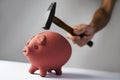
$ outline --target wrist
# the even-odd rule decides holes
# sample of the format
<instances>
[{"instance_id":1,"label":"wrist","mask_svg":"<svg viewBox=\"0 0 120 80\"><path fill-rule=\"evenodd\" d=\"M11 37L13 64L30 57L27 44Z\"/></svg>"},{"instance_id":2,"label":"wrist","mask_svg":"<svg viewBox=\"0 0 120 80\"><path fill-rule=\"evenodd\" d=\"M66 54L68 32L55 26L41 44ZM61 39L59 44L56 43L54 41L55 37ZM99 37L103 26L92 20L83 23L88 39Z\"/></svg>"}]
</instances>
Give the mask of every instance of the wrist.
<instances>
[{"instance_id":1,"label":"wrist","mask_svg":"<svg viewBox=\"0 0 120 80\"><path fill-rule=\"evenodd\" d=\"M97 31L95 27L95 25L96 24L93 23L89 24L89 27L92 29L93 33L96 33Z\"/></svg>"}]
</instances>

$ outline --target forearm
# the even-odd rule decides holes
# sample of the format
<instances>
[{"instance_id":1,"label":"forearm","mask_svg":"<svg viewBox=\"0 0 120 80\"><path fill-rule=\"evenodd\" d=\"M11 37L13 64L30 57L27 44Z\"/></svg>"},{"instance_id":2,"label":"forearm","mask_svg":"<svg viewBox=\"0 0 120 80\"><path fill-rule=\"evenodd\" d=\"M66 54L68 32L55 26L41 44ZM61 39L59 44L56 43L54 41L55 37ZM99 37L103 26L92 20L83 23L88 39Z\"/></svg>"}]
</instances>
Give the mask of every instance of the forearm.
<instances>
[{"instance_id":1,"label":"forearm","mask_svg":"<svg viewBox=\"0 0 120 80\"><path fill-rule=\"evenodd\" d=\"M95 33L102 29L103 28L107 25L111 17L114 5L116 0L103 0L101 5L99 9L96 11L90 24L89 25L94 28L95 32Z\"/></svg>"},{"instance_id":2,"label":"forearm","mask_svg":"<svg viewBox=\"0 0 120 80\"><path fill-rule=\"evenodd\" d=\"M107 13L106 12L103 8L99 8L94 15L91 23L90 22L90 27L93 27L96 34L96 32L97 32L106 26L110 19L111 15Z\"/></svg>"}]
</instances>

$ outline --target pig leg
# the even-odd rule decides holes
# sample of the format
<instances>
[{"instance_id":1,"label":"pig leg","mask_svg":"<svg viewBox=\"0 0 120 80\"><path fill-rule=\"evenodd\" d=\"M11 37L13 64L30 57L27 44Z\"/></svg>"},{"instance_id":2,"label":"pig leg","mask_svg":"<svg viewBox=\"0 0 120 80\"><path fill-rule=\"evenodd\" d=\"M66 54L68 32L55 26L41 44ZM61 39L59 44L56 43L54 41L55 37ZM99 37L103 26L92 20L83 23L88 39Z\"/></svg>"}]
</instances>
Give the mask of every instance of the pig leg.
<instances>
[{"instance_id":1,"label":"pig leg","mask_svg":"<svg viewBox=\"0 0 120 80\"><path fill-rule=\"evenodd\" d=\"M41 77L45 77L47 72L48 71L44 68L40 68L39 71L40 69L40 75Z\"/></svg>"},{"instance_id":2,"label":"pig leg","mask_svg":"<svg viewBox=\"0 0 120 80\"><path fill-rule=\"evenodd\" d=\"M34 74L35 71L39 69L38 68L32 65L31 66L29 70L30 73L33 74Z\"/></svg>"},{"instance_id":3,"label":"pig leg","mask_svg":"<svg viewBox=\"0 0 120 80\"><path fill-rule=\"evenodd\" d=\"M56 75L61 75L62 74L61 67L55 69Z\"/></svg>"}]
</instances>

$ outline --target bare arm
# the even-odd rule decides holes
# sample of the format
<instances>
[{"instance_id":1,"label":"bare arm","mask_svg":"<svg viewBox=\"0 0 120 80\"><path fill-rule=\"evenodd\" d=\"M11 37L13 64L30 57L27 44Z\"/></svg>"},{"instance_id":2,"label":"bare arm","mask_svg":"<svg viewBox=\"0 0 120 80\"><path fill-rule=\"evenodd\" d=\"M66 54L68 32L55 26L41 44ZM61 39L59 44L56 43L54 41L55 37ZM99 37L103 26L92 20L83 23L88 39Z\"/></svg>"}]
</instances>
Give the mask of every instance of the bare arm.
<instances>
[{"instance_id":1,"label":"bare arm","mask_svg":"<svg viewBox=\"0 0 120 80\"><path fill-rule=\"evenodd\" d=\"M116 0L102 0L102 2L100 6L96 12L95 13L92 20L89 25L85 24L82 24L74 26L74 34L79 35L83 34L87 35L83 37L75 36L68 34L68 36L67 37L73 41L75 43L80 46L83 46L89 42L87 41L90 41L92 39L96 32L100 31L102 29L106 26L109 21L111 17L112 13L115 3Z\"/></svg>"},{"instance_id":2,"label":"bare arm","mask_svg":"<svg viewBox=\"0 0 120 80\"><path fill-rule=\"evenodd\" d=\"M114 3L115 5L116 0L103 0L101 5L99 9L96 11L90 24L91 27L94 27L95 31L96 32L97 32L106 26L109 21L111 17L113 8L114 8Z\"/></svg>"}]
</instances>

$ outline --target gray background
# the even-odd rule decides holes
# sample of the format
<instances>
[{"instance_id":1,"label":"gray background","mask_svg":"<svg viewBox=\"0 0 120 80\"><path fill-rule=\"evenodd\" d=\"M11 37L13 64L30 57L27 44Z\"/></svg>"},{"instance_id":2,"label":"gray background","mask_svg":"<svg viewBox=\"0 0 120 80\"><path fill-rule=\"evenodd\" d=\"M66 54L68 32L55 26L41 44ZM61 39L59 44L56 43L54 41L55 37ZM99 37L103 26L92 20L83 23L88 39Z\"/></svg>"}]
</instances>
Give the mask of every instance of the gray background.
<instances>
[{"instance_id":1,"label":"gray background","mask_svg":"<svg viewBox=\"0 0 120 80\"><path fill-rule=\"evenodd\" d=\"M75 26L74 25L83 23L88 24L91 20L94 13L98 8L101 2L101 0L0 0L0 59L3 60L17 61L24 62L28 62L24 55L22 54L22 50L26 42L32 35L37 34L44 31L41 27L40 24L44 14L46 11L51 2L52 2L56 1L57 3L56 14L55 15L60 18L64 21L71 26ZM107 26L102 30L96 34L92 40L94 41L94 45L91 49L87 46L83 47L77 47L79 46L73 44L72 41L68 40L70 43L72 47L72 55L70 59L66 65L64 66L71 67L75 67L89 69L112 71L120 72L120 30L119 32L120 26L120 9L118 6L120 5L120 1L118 0L114 9L112 18ZM57 27L56 25L52 24L52 26L51 31L55 31L60 33L61 34L65 37L66 37L66 32L63 30Z\"/></svg>"}]
</instances>

